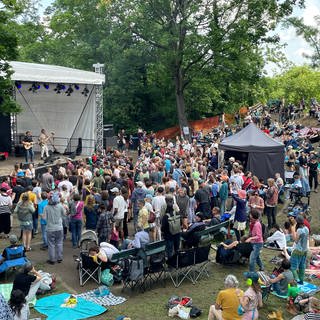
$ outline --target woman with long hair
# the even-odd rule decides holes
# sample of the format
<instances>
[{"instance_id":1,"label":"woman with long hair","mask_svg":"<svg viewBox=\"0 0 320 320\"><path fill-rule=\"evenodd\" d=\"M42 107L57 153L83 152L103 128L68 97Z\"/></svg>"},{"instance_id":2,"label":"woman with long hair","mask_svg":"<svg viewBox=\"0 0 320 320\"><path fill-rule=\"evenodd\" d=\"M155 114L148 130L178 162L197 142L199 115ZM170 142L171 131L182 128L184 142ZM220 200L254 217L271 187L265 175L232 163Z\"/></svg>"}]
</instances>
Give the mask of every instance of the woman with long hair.
<instances>
[{"instance_id":1,"label":"woman with long hair","mask_svg":"<svg viewBox=\"0 0 320 320\"><path fill-rule=\"evenodd\" d=\"M96 205L94 196L90 195L86 198L84 209L84 213L86 221L85 224L85 228L88 230L95 230L97 225L97 207Z\"/></svg>"},{"instance_id":2,"label":"woman with long hair","mask_svg":"<svg viewBox=\"0 0 320 320\"><path fill-rule=\"evenodd\" d=\"M262 299L261 288L258 281L259 281L259 275L255 272L247 272L246 271L245 276L247 279L247 283L250 287L245 291L244 296L240 298L240 303L243 309L244 314L243 312L242 320L254 320L259 319L259 315L258 308L262 307Z\"/></svg>"},{"instance_id":3,"label":"woman with long hair","mask_svg":"<svg viewBox=\"0 0 320 320\"><path fill-rule=\"evenodd\" d=\"M11 295L9 302L9 305L12 311L13 315L13 320L28 320L30 315L30 312L28 303L26 302L25 295L21 290L17 289L18 290L12 290Z\"/></svg>"},{"instance_id":4,"label":"woman with long hair","mask_svg":"<svg viewBox=\"0 0 320 320\"><path fill-rule=\"evenodd\" d=\"M20 223L20 227L22 231L22 236L23 244L26 249L26 251L30 251L31 249L30 245L32 236L33 224L33 217L32 215L35 210L34 204L29 200L29 196L28 193L23 193L21 197L21 201L19 201L14 211L17 215L18 219Z\"/></svg>"}]
</instances>

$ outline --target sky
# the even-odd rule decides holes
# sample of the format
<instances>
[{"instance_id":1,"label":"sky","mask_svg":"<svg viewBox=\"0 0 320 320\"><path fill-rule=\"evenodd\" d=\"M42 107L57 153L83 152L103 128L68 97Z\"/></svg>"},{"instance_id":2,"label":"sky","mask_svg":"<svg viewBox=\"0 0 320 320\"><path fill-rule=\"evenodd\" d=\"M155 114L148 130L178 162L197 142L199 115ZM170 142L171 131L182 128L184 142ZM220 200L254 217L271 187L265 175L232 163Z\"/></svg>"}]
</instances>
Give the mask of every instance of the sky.
<instances>
[{"instance_id":1,"label":"sky","mask_svg":"<svg viewBox=\"0 0 320 320\"><path fill-rule=\"evenodd\" d=\"M309 54L313 51L302 37L297 36L293 27L289 28L284 28L279 26L276 30L280 37L281 44L286 44L286 47L284 48L284 52L288 60L292 62L297 65L302 65L309 62L303 55L305 53ZM311 25L315 25L314 15L320 15L320 0L305 0L305 9L295 9L292 16L302 17L305 23ZM269 76L279 71L274 64L268 64L265 68ZM40 3L43 7L39 9L41 13L42 11L54 1L52 0L41 0Z\"/></svg>"}]
</instances>

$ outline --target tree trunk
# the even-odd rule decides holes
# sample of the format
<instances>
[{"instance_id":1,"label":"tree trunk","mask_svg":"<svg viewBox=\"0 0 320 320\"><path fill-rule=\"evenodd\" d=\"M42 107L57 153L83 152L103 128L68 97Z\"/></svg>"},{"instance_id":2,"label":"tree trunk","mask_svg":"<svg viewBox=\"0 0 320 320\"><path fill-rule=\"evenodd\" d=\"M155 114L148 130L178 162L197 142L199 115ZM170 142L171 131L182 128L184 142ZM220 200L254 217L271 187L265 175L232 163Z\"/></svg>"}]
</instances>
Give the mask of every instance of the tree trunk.
<instances>
[{"instance_id":1,"label":"tree trunk","mask_svg":"<svg viewBox=\"0 0 320 320\"><path fill-rule=\"evenodd\" d=\"M183 78L182 74L181 67L177 66L175 77L175 88L176 102L178 117L179 124L182 135L185 136L188 140L191 135L190 131L188 135L184 134L183 130L184 126L189 128L189 126L186 114L185 107L184 93L183 86Z\"/></svg>"}]
</instances>

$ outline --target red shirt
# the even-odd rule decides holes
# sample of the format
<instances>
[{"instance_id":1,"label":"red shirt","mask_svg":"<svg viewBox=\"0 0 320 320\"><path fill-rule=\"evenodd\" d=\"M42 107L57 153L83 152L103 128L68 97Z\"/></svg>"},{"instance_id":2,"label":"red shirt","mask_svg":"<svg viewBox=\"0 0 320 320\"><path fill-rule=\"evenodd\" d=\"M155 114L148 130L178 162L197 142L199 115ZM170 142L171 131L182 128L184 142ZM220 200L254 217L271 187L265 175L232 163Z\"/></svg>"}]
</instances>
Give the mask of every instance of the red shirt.
<instances>
[{"instance_id":1,"label":"red shirt","mask_svg":"<svg viewBox=\"0 0 320 320\"><path fill-rule=\"evenodd\" d=\"M310 234L311 230L311 227L309 222L305 217L304 221L304 225L308 228Z\"/></svg>"}]
</instances>

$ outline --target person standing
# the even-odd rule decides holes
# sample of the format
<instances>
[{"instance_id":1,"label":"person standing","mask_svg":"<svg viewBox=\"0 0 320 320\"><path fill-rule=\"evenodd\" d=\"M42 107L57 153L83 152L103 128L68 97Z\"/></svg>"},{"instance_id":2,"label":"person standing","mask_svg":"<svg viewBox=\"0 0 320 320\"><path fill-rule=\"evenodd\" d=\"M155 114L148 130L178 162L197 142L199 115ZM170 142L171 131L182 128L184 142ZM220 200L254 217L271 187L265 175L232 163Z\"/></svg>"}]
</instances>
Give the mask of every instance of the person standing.
<instances>
[{"instance_id":1,"label":"person standing","mask_svg":"<svg viewBox=\"0 0 320 320\"><path fill-rule=\"evenodd\" d=\"M7 189L3 187L0 190L0 234L3 232L5 234L5 238L10 233L11 227L11 213L12 201L11 197L7 194Z\"/></svg>"},{"instance_id":2,"label":"person standing","mask_svg":"<svg viewBox=\"0 0 320 320\"><path fill-rule=\"evenodd\" d=\"M31 249L30 245L32 236L33 224L33 217L32 215L35 210L34 204L29 200L29 197L27 193L23 193L21 197L21 200L17 205L14 211L17 215L18 219L20 223L20 227L22 231L22 234L23 244L26 250L26 251L30 251Z\"/></svg>"},{"instance_id":3,"label":"person standing","mask_svg":"<svg viewBox=\"0 0 320 320\"><path fill-rule=\"evenodd\" d=\"M298 215L293 225L292 229L292 238L295 243L295 246L290 258L291 270L293 274L295 279L299 284L303 284L304 279L304 275L306 267L306 261L308 249L308 242L309 232L308 228L304 225L304 218L302 215Z\"/></svg>"},{"instance_id":4,"label":"person standing","mask_svg":"<svg viewBox=\"0 0 320 320\"><path fill-rule=\"evenodd\" d=\"M268 185L268 187L266 191L266 197L265 201L266 213L268 221L268 228L271 229L276 223L276 208L278 201L278 189L273 178L269 178L267 181Z\"/></svg>"},{"instance_id":5,"label":"person standing","mask_svg":"<svg viewBox=\"0 0 320 320\"><path fill-rule=\"evenodd\" d=\"M30 156L30 162L33 162L34 157L33 146L34 141L33 143L32 135L31 131L26 131L26 133L22 141L22 143L25 149L25 160L27 164Z\"/></svg>"},{"instance_id":6,"label":"person standing","mask_svg":"<svg viewBox=\"0 0 320 320\"><path fill-rule=\"evenodd\" d=\"M180 237L181 229L180 216L174 205L174 198L170 195L165 196L166 205L162 209L163 215L162 219L161 228L166 245L166 249L167 257L169 258L175 254L179 250L180 242Z\"/></svg>"},{"instance_id":7,"label":"person standing","mask_svg":"<svg viewBox=\"0 0 320 320\"><path fill-rule=\"evenodd\" d=\"M264 271L264 267L262 261L260 257L260 253L263 246L263 241L262 226L260 222L260 217L259 212L252 210L250 214L250 229L249 238L245 241L248 243L249 241L252 245L253 249L250 255L249 262L249 268L250 272L254 272L255 270L255 264L257 263L260 271Z\"/></svg>"},{"instance_id":8,"label":"person standing","mask_svg":"<svg viewBox=\"0 0 320 320\"><path fill-rule=\"evenodd\" d=\"M48 136L45 130L46 129L41 129L41 132L38 139L39 144L41 151L41 161L44 157L44 154L47 159L49 157L49 153L47 143L50 138L50 136Z\"/></svg>"},{"instance_id":9,"label":"person standing","mask_svg":"<svg viewBox=\"0 0 320 320\"><path fill-rule=\"evenodd\" d=\"M310 190L314 186L314 192L317 193L318 181L318 162L315 156L312 156L308 164L309 170L309 180ZM314 181L314 185L313 184Z\"/></svg>"},{"instance_id":10,"label":"person standing","mask_svg":"<svg viewBox=\"0 0 320 320\"><path fill-rule=\"evenodd\" d=\"M48 205L44 209L43 214L46 220L47 224L47 230L48 252L49 258L46 262L53 265L56 262L61 263L63 259L63 219L65 214L65 210L60 202L59 194L56 192L51 192L48 197Z\"/></svg>"},{"instance_id":11,"label":"person standing","mask_svg":"<svg viewBox=\"0 0 320 320\"><path fill-rule=\"evenodd\" d=\"M113 201L113 210L112 208L115 226L119 232L120 237L122 240L123 236L123 223L125 212L126 210L127 212L127 203L121 193L119 189L115 187L111 190L116 196Z\"/></svg>"},{"instance_id":12,"label":"person standing","mask_svg":"<svg viewBox=\"0 0 320 320\"><path fill-rule=\"evenodd\" d=\"M223 215L226 209L226 202L228 198L228 184L226 180L224 179L223 179L220 186L219 190L220 206L220 214Z\"/></svg>"},{"instance_id":13,"label":"person standing","mask_svg":"<svg viewBox=\"0 0 320 320\"><path fill-rule=\"evenodd\" d=\"M72 240L73 248L78 248L80 239L81 237L82 225L83 211L84 205L83 201L80 201L80 195L78 194L74 194L73 196L73 200L70 202L69 207L70 219L71 217L70 223L72 236Z\"/></svg>"},{"instance_id":14,"label":"person standing","mask_svg":"<svg viewBox=\"0 0 320 320\"><path fill-rule=\"evenodd\" d=\"M43 174L41 179L42 187L42 191L49 192L53 189L54 181L54 179L51 173L52 173L52 171L51 167L48 167L47 170L47 172Z\"/></svg>"},{"instance_id":15,"label":"person standing","mask_svg":"<svg viewBox=\"0 0 320 320\"><path fill-rule=\"evenodd\" d=\"M44 214L44 209L48 204L47 192L42 192L41 195L41 200L38 204L38 213L40 217L40 222L42 238L43 243L40 249L43 250L47 249L48 245L47 238L47 230L46 226L47 224Z\"/></svg>"}]
</instances>

